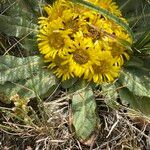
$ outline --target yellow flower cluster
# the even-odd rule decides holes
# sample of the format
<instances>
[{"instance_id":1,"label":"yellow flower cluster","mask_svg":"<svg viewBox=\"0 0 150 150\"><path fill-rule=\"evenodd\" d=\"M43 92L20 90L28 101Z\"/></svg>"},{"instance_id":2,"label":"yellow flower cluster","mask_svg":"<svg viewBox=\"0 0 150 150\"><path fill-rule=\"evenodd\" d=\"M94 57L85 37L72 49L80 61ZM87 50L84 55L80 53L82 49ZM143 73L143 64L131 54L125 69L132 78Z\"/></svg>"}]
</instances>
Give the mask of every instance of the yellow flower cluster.
<instances>
[{"instance_id":1,"label":"yellow flower cluster","mask_svg":"<svg viewBox=\"0 0 150 150\"><path fill-rule=\"evenodd\" d=\"M132 40L123 28L104 16L94 11L79 5L75 4L68 0L57 0L52 6L47 6L44 8L46 12L47 16L39 18L38 46L40 51L44 56L44 60L49 63L49 67L51 68L58 78L62 78L62 81L69 79L71 77L82 77L89 81L93 81L99 84L101 83L114 81L118 76L121 68L124 63L124 59L129 59L129 55L126 49L123 45L118 42L118 39L122 39L132 44ZM126 21L122 16L115 2L112 2L112 0L88 0L88 1L109 11L113 14L117 16L126 22Z\"/></svg>"}]
</instances>

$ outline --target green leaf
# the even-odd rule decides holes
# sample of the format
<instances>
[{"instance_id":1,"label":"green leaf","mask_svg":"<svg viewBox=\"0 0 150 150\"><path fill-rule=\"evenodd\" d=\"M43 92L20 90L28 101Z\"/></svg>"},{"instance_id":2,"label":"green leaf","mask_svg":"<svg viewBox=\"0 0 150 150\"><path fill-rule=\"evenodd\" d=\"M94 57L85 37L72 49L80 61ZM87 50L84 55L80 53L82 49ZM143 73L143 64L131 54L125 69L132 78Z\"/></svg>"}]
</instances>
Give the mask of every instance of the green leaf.
<instances>
[{"instance_id":1,"label":"green leaf","mask_svg":"<svg viewBox=\"0 0 150 150\"><path fill-rule=\"evenodd\" d=\"M144 47L146 45L150 43L150 31L146 31L143 35L142 33L142 36L138 39L134 45L135 45L135 48L140 49Z\"/></svg>"},{"instance_id":2,"label":"green leaf","mask_svg":"<svg viewBox=\"0 0 150 150\"><path fill-rule=\"evenodd\" d=\"M33 15L37 18L36 19L39 17L39 13L41 17L43 9L43 8L47 3L48 2L50 4L54 3L52 2L56 0L49 0L51 1L47 0L35 0L37 1L31 0L22 0L23 4L26 6L27 10L33 14L35 14Z\"/></svg>"},{"instance_id":3,"label":"green leaf","mask_svg":"<svg viewBox=\"0 0 150 150\"><path fill-rule=\"evenodd\" d=\"M149 53L150 55L150 30L141 35L141 37L134 43L133 48L139 52L144 53Z\"/></svg>"},{"instance_id":4,"label":"green leaf","mask_svg":"<svg viewBox=\"0 0 150 150\"><path fill-rule=\"evenodd\" d=\"M112 20L116 23L124 28L129 34L132 38L133 40L134 38L132 31L128 25L123 21L119 18L111 13L109 11L95 5L84 0L72 0L72 2L76 3L91 9L98 12L99 13Z\"/></svg>"},{"instance_id":5,"label":"green leaf","mask_svg":"<svg viewBox=\"0 0 150 150\"><path fill-rule=\"evenodd\" d=\"M28 10L29 11L33 14L35 15L33 16L37 18L37 13L39 9L38 10L39 6L39 1L37 0L38 1L28 0L22 0L22 1Z\"/></svg>"},{"instance_id":6,"label":"green leaf","mask_svg":"<svg viewBox=\"0 0 150 150\"><path fill-rule=\"evenodd\" d=\"M107 105L114 109L118 109L118 106L116 101L118 97L117 89L115 85L116 84L103 84L102 87L102 94L104 97L104 99Z\"/></svg>"},{"instance_id":7,"label":"green leaf","mask_svg":"<svg viewBox=\"0 0 150 150\"><path fill-rule=\"evenodd\" d=\"M45 3L45 1L43 0L34 1L30 0L26 1L22 0L16 1L17 0L6 1L5 3L2 7L1 15L2 15L0 20L3 20L3 24L0 25L0 29L1 31L9 36L15 36L21 38L21 39L19 42L22 47L23 48L32 55L35 50L37 50L37 43L35 35L36 35L38 16L41 16L42 14L42 7Z\"/></svg>"},{"instance_id":8,"label":"green leaf","mask_svg":"<svg viewBox=\"0 0 150 150\"><path fill-rule=\"evenodd\" d=\"M6 55L0 57L0 84L4 84L6 81L10 81L14 82L21 79L25 79L31 77L32 75L37 73L37 72L41 67L42 61L41 63L41 58L38 56L31 56L24 58L19 58L14 56Z\"/></svg>"},{"instance_id":9,"label":"green leaf","mask_svg":"<svg viewBox=\"0 0 150 150\"><path fill-rule=\"evenodd\" d=\"M140 68L144 66L144 64L143 60L136 56L133 56L130 60L126 62L124 66L127 67L133 67Z\"/></svg>"},{"instance_id":10,"label":"green leaf","mask_svg":"<svg viewBox=\"0 0 150 150\"><path fill-rule=\"evenodd\" d=\"M133 92L133 94L140 96L150 97L150 84L149 71L150 73L149 64L149 60L147 59L141 59L139 60L143 62L141 64L136 62L134 64L134 61L133 60L130 61L133 61L132 63L128 63L131 65L126 66L126 67L121 74L119 80L122 84L124 86L128 88L130 92Z\"/></svg>"},{"instance_id":11,"label":"green leaf","mask_svg":"<svg viewBox=\"0 0 150 150\"><path fill-rule=\"evenodd\" d=\"M148 97L142 97L135 95L126 88L123 88L119 89L119 94L121 101L125 101L129 103L131 108L136 110L139 111L145 115L149 116L150 118L150 108L149 110L150 106L150 98Z\"/></svg>"},{"instance_id":12,"label":"green leaf","mask_svg":"<svg viewBox=\"0 0 150 150\"><path fill-rule=\"evenodd\" d=\"M1 9L2 7L1 12L1 14L8 16L15 17L24 17L26 19L31 21L32 19L32 22L37 23L38 17L42 15L43 7L44 6L46 5L46 0L35 0L37 1L29 0L12 0L8 1L8 0L2 5Z\"/></svg>"},{"instance_id":13,"label":"green leaf","mask_svg":"<svg viewBox=\"0 0 150 150\"><path fill-rule=\"evenodd\" d=\"M79 139L86 140L90 137L96 128L97 127L98 119L96 113L96 104L93 92L91 88L89 87L85 87L84 89L80 91L76 91L73 96L72 101L72 111L73 125L75 129L76 134Z\"/></svg>"},{"instance_id":14,"label":"green leaf","mask_svg":"<svg viewBox=\"0 0 150 150\"><path fill-rule=\"evenodd\" d=\"M3 22L0 25L0 32L7 34L9 36L14 36L20 38L24 36L24 38L27 37L27 36L33 34L31 35L35 35L37 31L37 25L32 23L30 23L32 22L25 19L23 18L25 17L13 17L13 18L9 16L3 15L0 14L0 22Z\"/></svg>"},{"instance_id":15,"label":"green leaf","mask_svg":"<svg viewBox=\"0 0 150 150\"><path fill-rule=\"evenodd\" d=\"M54 75L49 71L47 71L43 69L42 68L39 72L38 70L38 74L34 76L30 79L29 78L18 92L18 94L22 97L26 98L30 98L39 97L39 96L45 98L45 94L48 92L51 92L50 89L53 91L54 91L53 86L57 84L56 81L56 79Z\"/></svg>"},{"instance_id":16,"label":"green leaf","mask_svg":"<svg viewBox=\"0 0 150 150\"><path fill-rule=\"evenodd\" d=\"M150 56L148 55L146 56L135 56L131 57L131 59L127 62L125 63L125 67L126 69L131 68L132 70L133 67L139 69L140 70L141 69L147 71L147 74L150 69L150 65L149 67L150 61Z\"/></svg>"},{"instance_id":17,"label":"green leaf","mask_svg":"<svg viewBox=\"0 0 150 150\"><path fill-rule=\"evenodd\" d=\"M31 36L27 37L20 42L23 49L24 48L29 54L29 55L33 55L38 53L39 51L38 50L37 41L36 37L32 37Z\"/></svg>"},{"instance_id":18,"label":"green leaf","mask_svg":"<svg viewBox=\"0 0 150 150\"><path fill-rule=\"evenodd\" d=\"M34 18L31 12L27 10L25 5L24 5L22 0L17 0L19 1L14 0L8 1L8 0L2 5L1 9L1 13L0 14L2 15L11 16L12 18L16 17L20 17L21 16L25 18L26 19L30 20L34 19Z\"/></svg>"},{"instance_id":19,"label":"green leaf","mask_svg":"<svg viewBox=\"0 0 150 150\"><path fill-rule=\"evenodd\" d=\"M83 79L79 79L74 86L69 87L69 93L73 93L79 90L79 89L83 89L90 84L88 83L87 82L87 81Z\"/></svg>"},{"instance_id":20,"label":"green leaf","mask_svg":"<svg viewBox=\"0 0 150 150\"><path fill-rule=\"evenodd\" d=\"M150 57L150 43L146 45L142 48L139 50L143 53L141 54L149 55Z\"/></svg>"},{"instance_id":21,"label":"green leaf","mask_svg":"<svg viewBox=\"0 0 150 150\"><path fill-rule=\"evenodd\" d=\"M5 103L10 103L10 98L15 95L17 94L22 98L28 99L36 97L39 97L46 98L46 96L49 96L48 93L50 94L50 93L54 92L55 88L53 87L57 85L57 84L55 76L50 72L43 69L42 69L38 71L36 75L34 75L31 77L25 80L20 80L16 82L5 82L5 84L4 85L0 85L0 95L3 95L3 97L7 97L2 101Z\"/></svg>"},{"instance_id":22,"label":"green leaf","mask_svg":"<svg viewBox=\"0 0 150 150\"><path fill-rule=\"evenodd\" d=\"M11 90L9 89L12 89L12 94L14 89L13 90L13 86L12 88L10 83L10 85L8 84L5 85L0 85L0 102L2 102L6 104L10 104L11 102L10 98L11 96ZM7 94L6 95L6 93L7 93Z\"/></svg>"}]
</instances>

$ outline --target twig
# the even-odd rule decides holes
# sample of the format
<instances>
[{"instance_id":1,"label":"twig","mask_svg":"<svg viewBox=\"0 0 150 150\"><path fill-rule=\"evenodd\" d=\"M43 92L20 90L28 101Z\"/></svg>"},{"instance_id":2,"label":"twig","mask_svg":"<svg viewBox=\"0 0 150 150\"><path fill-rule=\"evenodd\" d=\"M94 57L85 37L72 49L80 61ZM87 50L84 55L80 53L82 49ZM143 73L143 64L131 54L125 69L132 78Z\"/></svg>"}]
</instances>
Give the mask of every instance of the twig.
<instances>
[{"instance_id":1,"label":"twig","mask_svg":"<svg viewBox=\"0 0 150 150\"><path fill-rule=\"evenodd\" d=\"M117 120L113 125L108 134L106 137L107 139L109 137L111 133L118 123L119 121L119 116L120 115L116 114Z\"/></svg>"}]
</instances>

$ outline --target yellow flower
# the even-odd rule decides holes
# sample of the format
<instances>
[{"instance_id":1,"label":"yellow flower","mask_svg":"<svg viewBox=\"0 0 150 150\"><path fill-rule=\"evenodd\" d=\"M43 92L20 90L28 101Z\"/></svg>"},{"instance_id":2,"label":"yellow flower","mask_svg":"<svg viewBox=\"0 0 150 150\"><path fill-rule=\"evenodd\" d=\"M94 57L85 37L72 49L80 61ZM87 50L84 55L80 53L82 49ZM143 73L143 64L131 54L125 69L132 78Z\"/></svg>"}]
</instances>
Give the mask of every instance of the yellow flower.
<instances>
[{"instance_id":1,"label":"yellow flower","mask_svg":"<svg viewBox=\"0 0 150 150\"><path fill-rule=\"evenodd\" d=\"M119 9L118 8L118 7L115 2L112 2L112 0L87 0L90 2L105 9L116 15L120 17L121 15L121 13Z\"/></svg>"},{"instance_id":2,"label":"yellow flower","mask_svg":"<svg viewBox=\"0 0 150 150\"><path fill-rule=\"evenodd\" d=\"M50 58L48 58L48 59L50 63L50 65L48 67L54 70L52 71L55 73L58 78L62 78L62 81L69 79L70 77L74 77L74 75L71 69L69 68L71 67L68 62L68 58L67 60L64 56L61 56L57 54L54 59Z\"/></svg>"},{"instance_id":3,"label":"yellow flower","mask_svg":"<svg viewBox=\"0 0 150 150\"><path fill-rule=\"evenodd\" d=\"M89 77L84 77L90 81L92 80L96 83L100 83L109 82L113 81L116 77L118 77L120 69L121 69L119 65L118 67L115 63L116 63L116 61L112 56L110 51L100 51L98 55L99 57L98 62L99 60L99 64L93 64L92 66L93 70L93 74L91 73Z\"/></svg>"},{"instance_id":4,"label":"yellow flower","mask_svg":"<svg viewBox=\"0 0 150 150\"><path fill-rule=\"evenodd\" d=\"M127 61L130 57L130 56L126 48L122 45L120 41L126 41L129 43L133 43L131 38L122 27L118 25L111 20L94 11L79 5L73 3L69 0L56 0L52 6L47 6L43 9L47 12L47 16L43 16L39 18L39 32L37 36L38 45L40 53L44 55L44 61L48 63L48 66L53 72L57 77L62 79L62 81L66 80L72 77L81 77L89 81L93 81L98 84L106 82L111 82L115 80L119 75L122 66L124 63L126 57ZM110 0L88 0L88 1L105 9L109 11L120 18L125 22L126 22L116 4Z\"/></svg>"},{"instance_id":5,"label":"yellow flower","mask_svg":"<svg viewBox=\"0 0 150 150\"><path fill-rule=\"evenodd\" d=\"M74 10L70 9L66 9L68 10L64 10L64 11L61 18L62 18L64 26L64 29L67 30L68 30L73 34L79 31L82 27L82 26L86 25L85 21L81 18L78 17L80 17L79 14L75 13Z\"/></svg>"},{"instance_id":6,"label":"yellow flower","mask_svg":"<svg viewBox=\"0 0 150 150\"><path fill-rule=\"evenodd\" d=\"M97 56L95 52L94 54L93 47L94 46L91 38L85 38L84 39L83 34L80 30L80 32L76 32L78 33L74 35L74 40L71 41L69 46L70 52L68 57L71 68L71 71L76 75L74 76L80 77L84 74L86 74L87 77L91 70L92 72L92 64L97 61L96 60Z\"/></svg>"},{"instance_id":7,"label":"yellow flower","mask_svg":"<svg viewBox=\"0 0 150 150\"><path fill-rule=\"evenodd\" d=\"M68 7L69 3L67 5L65 0L57 0L57 1L55 4L54 2L52 6L48 5L44 7L44 9L46 12L48 16L47 18L49 22L54 20L58 18L59 17L61 17L64 10Z\"/></svg>"},{"instance_id":8,"label":"yellow flower","mask_svg":"<svg viewBox=\"0 0 150 150\"><path fill-rule=\"evenodd\" d=\"M64 28L64 26L62 22L62 19L60 18L57 19L51 22L46 26L45 26L39 30L38 39L39 43L38 44L39 49L41 53L50 57L55 57L56 54L61 51L62 53L64 47L67 43L67 39L69 38L68 35L70 32L69 30L60 30Z\"/></svg>"}]
</instances>

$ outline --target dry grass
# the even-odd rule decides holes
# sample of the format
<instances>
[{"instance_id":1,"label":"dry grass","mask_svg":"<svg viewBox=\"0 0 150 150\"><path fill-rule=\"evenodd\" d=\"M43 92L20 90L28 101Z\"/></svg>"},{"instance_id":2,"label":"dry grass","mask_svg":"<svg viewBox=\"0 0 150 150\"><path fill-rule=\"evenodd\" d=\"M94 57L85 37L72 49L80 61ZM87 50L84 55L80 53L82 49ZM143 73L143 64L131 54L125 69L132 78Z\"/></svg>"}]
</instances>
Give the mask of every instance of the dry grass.
<instances>
[{"instance_id":1,"label":"dry grass","mask_svg":"<svg viewBox=\"0 0 150 150\"><path fill-rule=\"evenodd\" d=\"M33 115L29 115L32 120L27 126L24 122L15 121L18 119L12 119L8 113L11 109L5 109L1 115L1 125L0 140L1 138L0 148L3 150L148 150L150 146L150 140L148 128L143 124L139 126L132 120L128 116L126 112L125 107L118 111L117 110L113 110L105 104L104 99L98 96L96 97L97 101L98 109L97 107L98 114L101 120L99 125L99 129L95 133L95 138L91 139L90 145L88 146L77 140L70 122L70 113L71 109L70 106L69 99L66 92L60 92L53 96L53 100L48 102L46 101L42 103L42 114L38 112L38 116Z\"/></svg>"}]
</instances>

